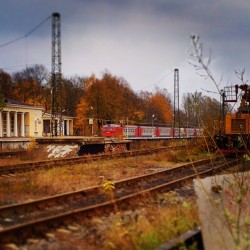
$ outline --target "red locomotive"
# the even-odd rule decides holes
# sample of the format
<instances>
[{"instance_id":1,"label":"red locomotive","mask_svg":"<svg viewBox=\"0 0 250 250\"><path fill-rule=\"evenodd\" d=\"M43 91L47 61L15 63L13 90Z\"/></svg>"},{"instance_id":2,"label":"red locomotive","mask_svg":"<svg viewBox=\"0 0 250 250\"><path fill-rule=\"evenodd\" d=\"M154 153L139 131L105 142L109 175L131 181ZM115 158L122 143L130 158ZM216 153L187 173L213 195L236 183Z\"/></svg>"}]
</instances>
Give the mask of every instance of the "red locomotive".
<instances>
[{"instance_id":1,"label":"red locomotive","mask_svg":"<svg viewBox=\"0 0 250 250\"><path fill-rule=\"evenodd\" d=\"M122 136L123 134L123 127L119 126L121 125L113 124L107 124L102 127L102 136L107 137L115 137Z\"/></svg>"}]
</instances>

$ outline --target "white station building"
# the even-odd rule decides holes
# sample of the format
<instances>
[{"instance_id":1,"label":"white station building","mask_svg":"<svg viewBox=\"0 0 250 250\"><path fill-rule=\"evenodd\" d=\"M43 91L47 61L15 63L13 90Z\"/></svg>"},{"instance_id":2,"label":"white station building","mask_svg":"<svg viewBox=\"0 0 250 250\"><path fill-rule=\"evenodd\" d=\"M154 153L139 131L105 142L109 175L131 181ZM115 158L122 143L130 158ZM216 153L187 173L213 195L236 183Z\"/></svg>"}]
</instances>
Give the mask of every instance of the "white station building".
<instances>
[{"instance_id":1,"label":"white station building","mask_svg":"<svg viewBox=\"0 0 250 250\"><path fill-rule=\"evenodd\" d=\"M7 99L5 101L5 106L0 109L0 138L21 137L41 137L50 136L50 130L51 114L43 112L43 108L40 106L35 106ZM74 117L68 116L61 116L60 118L56 118L56 124L60 125L62 129L60 135L56 131L56 135L60 136L66 136L73 135L73 123Z\"/></svg>"}]
</instances>

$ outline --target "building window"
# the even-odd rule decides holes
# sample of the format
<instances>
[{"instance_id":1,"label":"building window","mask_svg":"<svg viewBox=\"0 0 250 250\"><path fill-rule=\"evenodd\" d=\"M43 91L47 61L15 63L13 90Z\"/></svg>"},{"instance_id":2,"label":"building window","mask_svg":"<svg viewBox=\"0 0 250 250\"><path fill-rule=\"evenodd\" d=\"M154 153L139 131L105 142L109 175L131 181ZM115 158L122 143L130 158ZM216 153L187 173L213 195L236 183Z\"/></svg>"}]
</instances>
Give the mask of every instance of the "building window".
<instances>
[{"instance_id":1,"label":"building window","mask_svg":"<svg viewBox=\"0 0 250 250\"><path fill-rule=\"evenodd\" d=\"M14 116L12 113L10 116L10 123L11 127L10 125L11 129L11 132L14 132Z\"/></svg>"},{"instance_id":2,"label":"building window","mask_svg":"<svg viewBox=\"0 0 250 250\"><path fill-rule=\"evenodd\" d=\"M35 132L37 132L37 126L38 122L39 121L35 120Z\"/></svg>"},{"instance_id":3,"label":"building window","mask_svg":"<svg viewBox=\"0 0 250 250\"><path fill-rule=\"evenodd\" d=\"M29 130L29 125L25 125L24 129L25 133L27 132L28 134Z\"/></svg>"},{"instance_id":4,"label":"building window","mask_svg":"<svg viewBox=\"0 0 250 250\"><path fill-rule=\"evenodd\" d=\"M4 116L2 118L3 120L2 119L3 125L3 134L6 135L7 133L7 122L6 113L2 115Z\"/></svg>"},{"instance_id":5,"label":"building window","mask_svg":"<svg viewBox=\"0 0 250 250\"><path fill-rule=\"evenodd\" d=\"M50 133L50 120L44 120L43 123L43 131L47 136L47 133ZM105 127L105 132L107 130Z\"/></svg>"}]
</instances>

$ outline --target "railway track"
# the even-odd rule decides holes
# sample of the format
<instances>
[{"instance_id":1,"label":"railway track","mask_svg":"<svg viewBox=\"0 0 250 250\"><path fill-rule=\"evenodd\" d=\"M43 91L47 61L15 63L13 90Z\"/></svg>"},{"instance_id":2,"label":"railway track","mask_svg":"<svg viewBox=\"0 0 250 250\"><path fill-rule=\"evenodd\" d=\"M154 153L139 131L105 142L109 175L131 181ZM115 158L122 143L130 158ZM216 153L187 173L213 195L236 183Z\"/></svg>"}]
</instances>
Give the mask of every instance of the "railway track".
<instances>
[{"instance_id":1,"label":"railway track","mask_svg":"<svg viewBox=\"0 0 250 250\"><path fill-rule=\"evenodd\" d=\"M22 173L33 171L41 169L50 169L50 168L73 165L93 161L102 160L106 160L114 158L123 157L130 157L150 154L163 151L166 150L179 150L184 149L182 148L186 146L177 146L173 147L162 147L151 149L137 150L107 154L88 155L84 156L75 157L59 159L48 160L32 162L2 166L0 166L0 177L12 176L13 174Z\"/></svg>"},{"instance_id":2,"label":"railway track","mask_svg":"<svg viewBox=\"0 0 250 250\"><path fill-rule=\"evenodd\" d=\"M106 214L117 209L121 209L126 208L130 205L135 204L138 198L153 194L157 192L164 192L180 187L198 176L202 177L216 173L226 169L238 163L236 160L224 163L208 159L194 162L177 167L117 182L114 183L115 188L112 196L108 195L104 191L103 186L97 186L82 190L33 201L15 205L6 206L0 208L0 245L5 243L25 241L30 236L44 235L48 231L72 220Z\"/></svg>"}]
</instances>

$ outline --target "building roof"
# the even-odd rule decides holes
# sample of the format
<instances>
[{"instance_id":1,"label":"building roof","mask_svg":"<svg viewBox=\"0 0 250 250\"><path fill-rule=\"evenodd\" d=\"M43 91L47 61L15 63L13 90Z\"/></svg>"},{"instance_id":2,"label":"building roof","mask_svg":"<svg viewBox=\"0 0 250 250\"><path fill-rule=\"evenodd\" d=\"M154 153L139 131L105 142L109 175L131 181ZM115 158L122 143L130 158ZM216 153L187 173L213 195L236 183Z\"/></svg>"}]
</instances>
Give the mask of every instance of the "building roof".
<instances>
[{"instance_id":1,"label":"building roof","mask_svg":"<svg viewBox=\"0 0 250 250\"><path fill-rule=\"evenodd\" d=\"M41 106L36 106L31 104L25 103L10 99L5 99L4 101L6 104L6 106L13 107L23 107L37 109L43 109L43 107Z\"/></svg>"},{"instance_id":2,"label":"building roof","mask_svg":"<svg viewBox=\"0 0 250 250\"><path fill-rule=\"evenodd\" d=\"M51 118L51 113L46 113L48 112L44 113L42 116L44 117L42 118L49 119ZM74 116L62 115L62 118L65 119L75 119L75 117Z\"/></svg>"}]
</instances>

